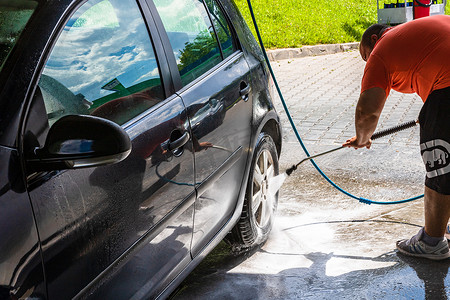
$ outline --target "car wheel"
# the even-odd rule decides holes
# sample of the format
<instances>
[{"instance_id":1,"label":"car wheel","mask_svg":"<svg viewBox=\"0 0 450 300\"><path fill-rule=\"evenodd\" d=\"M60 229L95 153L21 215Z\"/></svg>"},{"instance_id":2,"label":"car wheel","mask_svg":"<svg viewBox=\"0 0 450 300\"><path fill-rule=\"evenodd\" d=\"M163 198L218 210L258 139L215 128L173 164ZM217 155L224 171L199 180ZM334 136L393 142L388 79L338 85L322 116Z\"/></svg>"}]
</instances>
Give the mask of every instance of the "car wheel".
<instances>
[{"instance_id":1,"label":"car wheel","mask_svg":"<svg viewBox=\"0 0 450 300\"><path fill-rule=\"evenodd\" d=\"M270 190L271 179L279 174L278 156L275 145L271 136L266 133L261 133L253 155L249 177L241 216L238 222L228 237L228 241L232 244L234 251L238 252L244 249L248 249L261 244L266 241L271 229L278 201L278 191L275 195Z\"/></svg>"}]
</instances>

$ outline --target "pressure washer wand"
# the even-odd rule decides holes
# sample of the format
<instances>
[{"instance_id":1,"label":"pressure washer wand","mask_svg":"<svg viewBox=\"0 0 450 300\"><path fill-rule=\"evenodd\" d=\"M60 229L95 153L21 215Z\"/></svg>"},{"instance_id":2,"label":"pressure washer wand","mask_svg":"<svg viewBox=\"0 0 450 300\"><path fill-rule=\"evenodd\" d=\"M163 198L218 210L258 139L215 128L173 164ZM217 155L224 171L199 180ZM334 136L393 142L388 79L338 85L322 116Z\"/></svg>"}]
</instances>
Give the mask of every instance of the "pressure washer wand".
<instances>
[{"instance_id":1,"label":"pressure washer wand","mask_svg":"<svg viewBox=\"0 0 450 300\"><path fill-rule=\"evenodd\" d=\"M413 120L400 125L377 132L372 135L371 140L374 140L394 133L400 131L416 126L417 123L418 125L418 121ZM296 170L298 166L304 162L315 158L320 156L325 155L343 148L347 148L348 147L341 146L336 148L320 153L307 157L303 159L298 163L287 169L285 173L289 176L293 173L292 172Z\"/></svg>"},{"instance_id":2,"label":"pressure washer wand","mask_svg":"<svg viewBox=\"0 0 450 300\"><path fill-rule=\"evenodd\" d=\"M346 147L343 146L342 146L335 148L318 154L307 157L303 159L299 162L288 169L287 169L285 173L289 176L290 176L292 172L296 170L298 166L304 162L315 158L320 156L325 155L338 150L339 150Z\"/></svg>"}]
</instances>

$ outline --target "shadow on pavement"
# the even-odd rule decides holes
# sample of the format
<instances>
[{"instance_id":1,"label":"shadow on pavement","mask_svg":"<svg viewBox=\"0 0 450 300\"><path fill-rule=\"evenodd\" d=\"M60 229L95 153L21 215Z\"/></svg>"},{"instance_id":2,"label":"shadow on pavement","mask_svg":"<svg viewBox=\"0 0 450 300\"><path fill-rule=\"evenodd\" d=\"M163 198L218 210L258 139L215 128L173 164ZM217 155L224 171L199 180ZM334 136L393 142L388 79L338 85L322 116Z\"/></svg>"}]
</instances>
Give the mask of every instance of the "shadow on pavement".
<instances>
[{"instance_id":1,"label":"shadow on pavement","mask_svg":"<svg viewBox=\"0 0 450 300\"><path fill-rule=\"evenodd\" d=\"M408 257L393 251L387 252L375 257L360 255L350 255L332 252L328 253L318 252L293 253L289 251L274 251L266 250L264 246L254 249L250 252L237 255L232 253L230 246L222 242L194 271L180 286L178 290L172 295L170 299L352 299L447 299L446 278L450 264L450 260L438 261ZM290 257L303 257L311 263L306 267L288 268L274 274L268 269L267 273L247 271L241 272L238 266L247 260L251 259L255 255L264 255L269 259L273 257L282 257L289 262ZM327 223L353 223L372 222L401 224L419 227L419 225L405 222L378 220L350 220L309 223L282 229L287 230L295 228ZM352 264L356 266L354 271L339 271L341 264ZM333 268L339 272L333 274ZM358 265L367 266L359 269Z\"/></svg>"},{"instance_id":2,"label":"shadow on pavement","mask_svg":"<svg viewBox=\"0 0 450 300\"><path fill-rule=\"evenodd\" d=\"M448 259L441 261L434 261L426 259L422 259L406 256L400 253L397 254L400 260L411 267L417 274L418 278L419 278L424 282L425 299L448 299L447 294L445 280L447 276L450 265L450 260Z\"/></svg>"}]
</instances>

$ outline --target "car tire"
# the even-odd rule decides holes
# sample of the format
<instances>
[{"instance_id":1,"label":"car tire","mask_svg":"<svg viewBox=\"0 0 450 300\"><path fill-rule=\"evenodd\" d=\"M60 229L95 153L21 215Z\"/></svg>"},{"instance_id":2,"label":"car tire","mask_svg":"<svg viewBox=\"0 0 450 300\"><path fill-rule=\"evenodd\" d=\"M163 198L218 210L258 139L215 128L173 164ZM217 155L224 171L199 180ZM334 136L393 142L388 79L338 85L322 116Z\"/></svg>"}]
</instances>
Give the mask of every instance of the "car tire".
<instances>
[{"instance_id":1,"label":"car tire","mask_svg":"<svg viewBox=\"0 0 450 300\"><path fill-rule=\"evenodd\" d=\"M227 239L231 244L234 252L240 252L243 250L247 250L263 243L266 241L271 230L278 202L278 192L274 195L270 195L269 190L270 179L279 174L279 168L277 151L272 137L266 133L261 133L254 151L246 191L241 217L238 222L228 236Z\"/></svg>"}]
</instances>

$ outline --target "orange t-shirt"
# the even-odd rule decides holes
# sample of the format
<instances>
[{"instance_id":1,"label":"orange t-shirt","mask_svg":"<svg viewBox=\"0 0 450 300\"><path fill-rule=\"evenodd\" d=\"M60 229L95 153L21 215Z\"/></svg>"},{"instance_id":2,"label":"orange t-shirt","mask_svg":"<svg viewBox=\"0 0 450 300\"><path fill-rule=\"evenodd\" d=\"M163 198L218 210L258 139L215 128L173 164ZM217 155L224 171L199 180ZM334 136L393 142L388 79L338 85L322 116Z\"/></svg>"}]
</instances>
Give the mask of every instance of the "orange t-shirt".
<instances>
[{"instance_id":1,"label":"orange t-shirt","mask_svg":"<svg viewBox=\"0 0 450 300\"><path fill-rule=\"evenodd\" d=\"M420 18L389 29L383 35L377 42L366 64L362 81L361 92L374 87L379 87L385 90L387 97L391 89L404 93L417 93L424 102L432 91L450 86L450 16L442 15Z\"/></svg>"}]
</instances>

